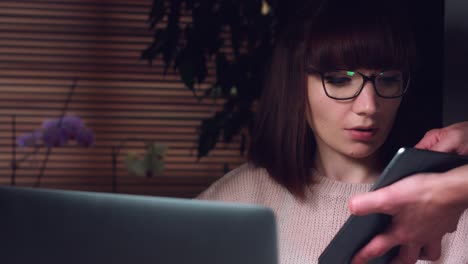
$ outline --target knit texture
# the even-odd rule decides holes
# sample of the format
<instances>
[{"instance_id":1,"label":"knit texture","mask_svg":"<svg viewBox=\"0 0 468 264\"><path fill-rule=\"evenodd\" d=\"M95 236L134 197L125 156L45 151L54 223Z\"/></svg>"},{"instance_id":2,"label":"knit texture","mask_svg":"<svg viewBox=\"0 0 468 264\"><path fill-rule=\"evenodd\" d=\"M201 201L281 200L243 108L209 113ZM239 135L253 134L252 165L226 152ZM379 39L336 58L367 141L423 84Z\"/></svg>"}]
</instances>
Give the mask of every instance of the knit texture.
<instances>
[{"instance_id":1,"label":"knit texture","mask_svg":"<svg viewBox=\"0 0 468 264\"><path fill-rule=\"evenodd\" d=\"M308 188L306 201L299 201L283 187L270 178L266 170L249 164L245 164L229 173L216 182L199 196L198 199L215 200L263 205L269 207L274 211L277 220L280 264L309 264L318 263L318 258L322 252L350 215L347 206L348 201L351 196L368 191L372 184L363 184L339 182L319 175L315 175L315 184ZM457 231L444 237L441 257L437 262L423 261L418 261L417 264L437 263L452 264L468 264L468 214L466 211L460 221Z\"/></svg>"}]
</instances>

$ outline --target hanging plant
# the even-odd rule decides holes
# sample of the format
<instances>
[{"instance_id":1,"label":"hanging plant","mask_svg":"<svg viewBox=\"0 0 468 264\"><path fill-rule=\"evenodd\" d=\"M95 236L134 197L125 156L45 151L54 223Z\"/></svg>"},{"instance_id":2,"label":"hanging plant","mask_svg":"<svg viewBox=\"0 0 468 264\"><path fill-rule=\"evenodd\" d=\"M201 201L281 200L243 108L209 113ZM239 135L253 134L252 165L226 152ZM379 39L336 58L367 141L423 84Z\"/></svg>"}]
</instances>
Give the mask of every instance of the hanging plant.
<instances>
[{"instance_id":1,"label":"hanging plant","mask_svg":"<svg viewBox=\"0 0 468 264\"><path fill-rule=\"evenodd\" d=\"M217 112L211 117L203 120L199 128L198 145L198 158L206 156L216 145L220 137L225 142L231 142L235 136L241 134L240 154L244 153L247 134L251 131L254 113L253 106L260 95L263 77L273 45L275 33L278 27L285 18L296 0L287 2L275 0L154 0L149 18L150 26L154 33L153 41L142 53L142 58L147 60L150 64L161 55L165 68L165 73L171 68L177 71L186 87L193 92L194 96L199 100L223 98L225 102L221 110ZM211 84L210 88L202 90L196 87L206 81L208 61L214 61L216 71L216 81ZM191 18L191 22L181 27L180 18L186 14ZM227 27L230 36L228 40L220 37ZM282 10L281 15L275 10ZM226 49L232 50L227 54Z\"/></svg>"}]
</instances>

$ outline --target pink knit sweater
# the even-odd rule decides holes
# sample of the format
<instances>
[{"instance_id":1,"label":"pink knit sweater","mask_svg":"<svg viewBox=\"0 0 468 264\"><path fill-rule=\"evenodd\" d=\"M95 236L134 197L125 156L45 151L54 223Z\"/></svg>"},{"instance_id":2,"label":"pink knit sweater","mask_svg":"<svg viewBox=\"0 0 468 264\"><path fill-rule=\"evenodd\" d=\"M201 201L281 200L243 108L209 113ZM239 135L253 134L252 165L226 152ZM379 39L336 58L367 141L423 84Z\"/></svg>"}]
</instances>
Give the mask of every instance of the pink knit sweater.
<instances>
[{"instance_id":1,"label":"pink knit sweater","mask_svg":"<svg viewBox=\"0 0 468 264\"><path fill-rule=\"evenodd\" d=\"M357 184L334 181L328 178L316 175L317 183L307 190L307 199L303 202L298 201L284 188L271 179L265 169L256 168L249 164L245 164L229 173L215 183L200 195L199 199L217 200L246 203L260 204L271 208L275 213L278 227L279 249L280 264L312 264L318 262L318 257L349 216L347 202L352 195L368 191L372 184ZM438 262L418 261L417 264L433 263L456 264L468 264L468 214L466 211L460 221L457 231L444 237L442 255Z\"/></svg>"}]
</instances>

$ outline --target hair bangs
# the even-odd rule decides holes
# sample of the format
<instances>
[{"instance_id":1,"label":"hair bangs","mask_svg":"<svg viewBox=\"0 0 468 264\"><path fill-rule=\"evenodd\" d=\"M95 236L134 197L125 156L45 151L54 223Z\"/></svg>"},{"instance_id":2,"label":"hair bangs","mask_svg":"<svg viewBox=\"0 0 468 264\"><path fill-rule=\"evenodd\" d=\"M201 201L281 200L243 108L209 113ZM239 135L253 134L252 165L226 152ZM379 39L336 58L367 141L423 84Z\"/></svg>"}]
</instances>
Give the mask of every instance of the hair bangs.
<instances>
[{"instance_id":1,"label":"hair bangs","mask_svg":"<svg viewBox=\"0 0 468 264\"><path fill-rule=\"evenodd\" d=\"M404 23L401 17L387 17L383 13L376 14L375 10L360 10L360 12L349 10L345 12L335 13L325 13L318 17L313 24L317 25L309 28L308 37L305 39L307 48L306 59L306 65L322 71L340 69L397 69L410 71L414 67L415 55L415 46L413 37L407 23ZM375 17L369 14L375 14Z\"/></svg>"}]
</instances>

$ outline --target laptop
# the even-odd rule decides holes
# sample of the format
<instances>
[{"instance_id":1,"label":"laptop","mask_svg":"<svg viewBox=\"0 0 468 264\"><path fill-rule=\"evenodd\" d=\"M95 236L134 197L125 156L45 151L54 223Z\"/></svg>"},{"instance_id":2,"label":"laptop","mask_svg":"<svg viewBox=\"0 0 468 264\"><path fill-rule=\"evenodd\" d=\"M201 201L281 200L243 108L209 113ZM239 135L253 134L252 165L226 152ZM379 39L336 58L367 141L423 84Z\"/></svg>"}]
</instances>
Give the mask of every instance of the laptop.
<instances>
[{"instance_id":1,"label":"laptop","mask_svg":"<svg viewBox=\"0 0 468 264\"><path fill-rule=\"evenodd\" d=\"M17 264L43 263L52 264L102 264L106 263L119 264L273 264L278 264L276 227L274 215L270 209L253 205L171 198L75 191L11 187L0 187L0 263Z\"/></svg>"}]
</instances>

